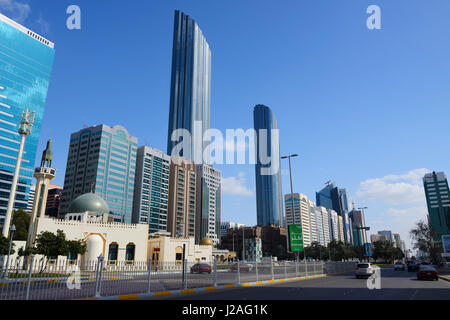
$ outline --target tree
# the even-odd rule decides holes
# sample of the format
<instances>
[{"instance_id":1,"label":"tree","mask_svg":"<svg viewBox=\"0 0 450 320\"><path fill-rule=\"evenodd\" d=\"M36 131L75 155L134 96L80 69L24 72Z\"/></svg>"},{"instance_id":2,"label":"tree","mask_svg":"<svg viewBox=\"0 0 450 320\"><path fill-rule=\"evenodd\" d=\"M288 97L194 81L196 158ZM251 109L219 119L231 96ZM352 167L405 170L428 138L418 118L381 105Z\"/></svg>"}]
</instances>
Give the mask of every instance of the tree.
<instances>
[{"instance_id":1,"label":"tree","mask_svg":"<svg viewBox=\"0 0 450 320\"><path fill-rule=\"evenodd\" d=\"M428 254L433 264L437 264L441 262L442 243L434 243L433 238L434 234L432 229L429 224L421 220L417 222L415 228L411 229L410 232L411 239L413 240L413 247Z\"/></svg>"},{"instance_id":2,"label":"tree","mask_svg":"<svg viewBox=\"0 0 450 320\"><path fill-rule=\"evenodd\" d=\"M57 230L57 234L52 233L47 231L42 232L37 236L35 241L36 247L35 253L43 255L48 258L56 258L59 256L68 256L69 252L69 249L64 232L61 230Z\"/></svg>"},{"instance_id":3,"label":"tree","mask_svg":"<svg viewBox=\"0 0 450 320\"><path fill-rule=\"evenodd\" d=\"M10 241L10 239L5 237L2 235L0 235L0 256L3 255L7 255L8 253ZM15 250L13 249L15 245L13 242L11 249L11 254L14 254Z\"/></svg>"},{"instance_id":4,"label":"tree","mask_svg":"<svg viewBox=\"0 0 450 320\"><path fill-rule=\"evenodd\" d=\"M82 254L81 255L85 254L87 250L86 243L85 243L81 240L74 240L70 241L67 241L68 253L68 258L73 260L77 258L78 254Z\"/></svg>"},{"instance_id":5,"label":"tree","mask_svg":"<svg viewBox=\"0 0 450 320\"><path fill-rule=\"evenodd\" d=\"M27 212L22 209L17 209L19 210L14 210L11 223L16 227L16 231L14 233L14 240L21 241L27 241L28 236L28 232L30 221L30 216Z\"/></svg>"}]
</instances>

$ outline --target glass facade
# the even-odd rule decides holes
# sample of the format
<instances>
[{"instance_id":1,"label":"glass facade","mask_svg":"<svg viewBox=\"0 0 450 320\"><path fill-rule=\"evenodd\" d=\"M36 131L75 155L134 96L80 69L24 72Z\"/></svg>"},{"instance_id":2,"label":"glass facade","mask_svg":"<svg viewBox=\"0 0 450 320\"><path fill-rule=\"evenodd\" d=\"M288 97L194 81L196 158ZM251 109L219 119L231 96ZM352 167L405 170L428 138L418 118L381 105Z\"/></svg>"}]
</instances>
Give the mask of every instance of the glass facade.
<instances>
[{"instance_id":1,"label":"glass facade","mask_svg":"<svg viewBox=\"0 0 450 320\"><path fill-rule=\"evenodd\" d=\"M20 25L1 14L0 15L0 224L3 224L4 218L8 204L9 197L20 141L18 130L22 113L26 108L35 113L34 125L31 134L26 140L19 178L14 208L27 209L28 194L33 177L35 160L49 83L55 52L51 42Z\"/></svg>"},{"instance_id":2,"label":"glass facade","mask_svg":"<svg viewBox=\"0 0 450 320\"><path fill-rule=\"evenodd\" d=\"M149 233L167 231L168 199L169 191L170 157L160 151L146 146L138 147L136 165L135 188L133 208L133 223L149 224Z\"/></svg>"},{"instance_id":3,"label":"glass facade","mask_svg":"<svg viewBox=\"0 0 450 320\"><path fill-rule=\"evenodd\" d=\"M271 130L278 129L276 118L269 107L262 105L257 105L254 109L254 128L256 132L256 163L255 167L256 187L257 215L257 222L258 226L265 226L269 225L284 226L282 189L280 164L279 143L279 137L276 135L276 140L272 140ZM271 167L279 169L273 174L262 174L262 169ZM265 153L271 159L270 163L266 164L262 160L260 155ZM260 135L265 128L267 130L266 139L260 139ZM261 145L262 142L267 145Z\"/></svg>"},{"instance_id":4,"label":"glass facade","mask_svg":"<svg viewBox=\"0 0 450 320\"><path fill-rule=\"evenodd\" d=\"M191 148L178 154L188 160L201 159L203 151L208 143L202 139L203 133L210 128L210 107L211 85L211 52L208 44L200 29L195 21L187 15L177 10L175 12L173 46L170 103L168 134L167 154L172 156L172 149L179 143L171 140L172 132L177 129L187 129L193 138ZM201 126L198 128L194 125L194 121L201 121ZM197 165L204 161L196 161Z\"/></svg>"},{"instance_id":5,"label":"glass facade","mask_svg":"<svg viewBox=\"0 0 450 320\"><path fill-rule=\"evenodd\" d=\"M107 203L115 222L131 223L132 215L137 148L137 138L131 136L125 128L119 125L111 127L104 125L100 125L84 129L71 135L64 185L61 203L61 213L66 213L72 201L82 194L92 192L102 197Z\"/></svg>"}]
</instances>

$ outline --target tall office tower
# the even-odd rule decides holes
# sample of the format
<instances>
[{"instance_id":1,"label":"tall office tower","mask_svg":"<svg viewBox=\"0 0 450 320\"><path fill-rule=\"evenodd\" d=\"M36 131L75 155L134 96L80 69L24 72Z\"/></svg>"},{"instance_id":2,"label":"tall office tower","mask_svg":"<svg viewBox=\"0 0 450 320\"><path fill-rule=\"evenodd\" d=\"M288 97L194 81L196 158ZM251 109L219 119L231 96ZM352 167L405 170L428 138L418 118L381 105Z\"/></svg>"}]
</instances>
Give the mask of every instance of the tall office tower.
<instances>
[{"instance_id":1,"label":"tall office tower","mask_svg":"<svg viewBox=\"0 0 450 320\"><path fill-rule=\"evenodd\" d=\"M314 207L316 220L317 236L317 242L321 245L325 246L326 245L325 241L325 237L323 223L322 211L318 207Z\"/></svg>"},{"instance_id":2,"label":"tall office tower","mask_svg":"<svg viewBox=\"0 0 450 320\"><path fill-rule=\"evenodd\" d=\"M278 129L276 118L269 107L262 105L257 105L254 109L254 128L256 132L256 162L255 167L256 189L257 213L257 222L258 226L266 226L270 225L281 226L285 226L283 215L283 205L281 175L280 160L280 153Z\"/></svg>"},{"instance_id":3,"label":"tall office tower","mask_svg":"<svg viewBox=\"0 0 450 320\"><path fill-rule=\"evenodd\" d=\"M55 52L53 43L1 14L0 15L0 190L0 225L3 225L8 203L19 149L20 139L18 132L22 112L28 109L35 114L34 124L31 134L26 140L16 192L14 209L27 209L29 191L34 172L34 166L49 83Z\"/></svg>"},{"instance_id":4,"label":"tall office tower","mask_svg":"<svg viewBox=\"0 0 450 320\"><path fill-rule=\"evenodd\" d=\"M135 184L132 219L132 223L148 224L150 233L163 231L167 231L168 204L169 192L170 157L159 150L145 146L141 146L137 150Z\"/></svg>"},{"instance_id":5,"label":"tall office tower","mask_svg":"<svg viewBox=\"0 0 450 320\"><path fill-rule=\"evenodd\" d=\"M316 207L321 211L323 230L324 238L324 242L326 246L331 242L332 238L332 234L330 228L330 215L327 209L328 208L323 207L319 206L321 207Z\"/></svg>"},{"instance_id":6,"label":"tall office tower","mask_svg":"<svg viewBox=\"0 0 450 320\"><path fill-rule=\"evenodd\" d=\"M331 209L327 209L329 214L330 220L329 218L330 224L331 241L332 240L339 241L338 221L338 217L337 212Z\"/></svg>"},{"instance_id":7,"label":"tall office tower","mask_svg":"<svg viewBox=\"0 0 450 320\"><path fill-rule=\"evenodd\" d=\"M174 129L185 129L191 134L192 142L189 150L184 150L176 155L182 156L188 161L194 161L198 164L203 164L202 154L205 147L209 144L208 139L202 139L203 135L210 127L211 71L211 52L209 46L198 25L191 17L177 10L175 11L173 45L170 102L170 106L167 147L167 154L172 156L172 150L179 142L171 140ZM210 159L204 159L207 164ZM196 125L195 121L201 121Z\"/></svg>"},{"instance_id":8,"label":"tall office tower","mask_svg":"<svg viewBox=\"0 0 450 320\"><path fill-rule=\"evenodd\" d=\"M195 237L196 227L196 169L194 163L177 156L172 156L171 159L169 181L169 199L168 210L167 231L171 233L172 237Z\"/></svg>"},{"instance_id":9,"label":"tall office tower","mask_svg":"<svg viewBox=\"0 0 450 320\"><path fill-rule=\"evenodd\" d=\"M393 234L394 242L394 247L401 249L401 241L400 234L396 233Z\"/></svg>"},{"instance_id":10,"label":"tall office tower","mask_svg":"<svg viewBox=\"0 0 450 320\"><path fill-rule=\"evenodd\" d=\"M216 246L220 241L221 201L221 172L209 165L197 165L196 168L197 190L198 190L196 198L197 209L196 213L196 243L199 244L202 239L207 238L211 239Z\"/></svg>"},{"instance_id":11,"label":"tall office tower","mask_svg":"<svg viewBox=\"0 0 450 320\"><path fill-rule=\"evenodd\" d=\"M340 189L337 187L335 182L329 182L328 185L318 192L316 192L316 206L322 206L329 209L333 209L338 215L343 217L344 237L344 241L351 243L351 232L350 225L348 219L349 206L348 201L348 197L346 189Z\"/></svg>"},{"instance_id":12,"label":"tall office tower","mask_svg":"<svg viewBox=\"0 0 450 320\"><path fill-rule=\"evenodd\" d=\"M384 230L382 231L378 231L379 236L380 235L384 235L388 241L392 242L392 243L394 242L394 238L392 232L389 230Z\"/></svg>"},{"instance_id":13,"label":"tall office tower","mask_svg":"<svg viewBox=\"0 0 450 320\"><path fill-rule=\"evenodd\" d=\"M29 189L28 196L26 211L26 212L30 214L32 213L32 209L34 201L35 193L35 185L33 184L31 184Z\"/></svg>"},{"instance_id":14,"label":"tall office tower","mask_svg":"<svg viewBox=\"0 0 450 320\"><path fill-rule=\"evenodd\" d=\"M124 127L117 125L110 127L106 125L98 125L83 129L71 135L68 157L61 203L61 214L68 213L69 206L73 200L82 194L92 192L103 198L107 203L115 222L131 223L132 213L137 145L138 139L130 135Z\"/></svg>"},{"instance_id":15,"label":"tall office tower","mask_svg":"<svg viewBox=\"0 0 450 320\"><path fill-rule=\"evenodd\" d=\"M47 202L46 206L45 215L48 216L56 218L59 216L61 198L63 189L61 186L50 184L48 188Z\"/></svg>"},{"instance_id":16,"label":"tall office tower","mask_svg":"<svg viewBox=\"0 0 450 320\"><path fill-rule=\"evenodd\" d=\"M362 210L358 210L354 209L349 213L349 218L351 221L352 226L353 242L356 246L361 246L368 242L367 239L366 230L360 229L366 227L365 224L365 220L364 215Z\"/></svg>"},{"instance_id":17,"label":"tall office tower","mask_svg":"<svg viewBox=\"0 0 450 320\"><path fill-rule=\"evenodd\" d=\"M299 193L293 193L293 201L294 211L292 211L292 200L291 194L286 194L285 197L286 226L293 224L298 224L302 226L303 238L304 245L307 246L312 243L312 236L311 231L312 231L310 219L310 202L306 195Z\"/></svg>"},{"instance_id":18,"label":"tall office tower","mask_svg":"<svg viewBox=\"0 0 450 320\"><path fill-rule=\"evenodd\" d=\"M423 179L428 210L428 220L433 233L433 240L436 242L442 242L442 235L450 235L450 205L448 181L444 172L432 172L425 175Z\"/></svg>"}]
</instances>

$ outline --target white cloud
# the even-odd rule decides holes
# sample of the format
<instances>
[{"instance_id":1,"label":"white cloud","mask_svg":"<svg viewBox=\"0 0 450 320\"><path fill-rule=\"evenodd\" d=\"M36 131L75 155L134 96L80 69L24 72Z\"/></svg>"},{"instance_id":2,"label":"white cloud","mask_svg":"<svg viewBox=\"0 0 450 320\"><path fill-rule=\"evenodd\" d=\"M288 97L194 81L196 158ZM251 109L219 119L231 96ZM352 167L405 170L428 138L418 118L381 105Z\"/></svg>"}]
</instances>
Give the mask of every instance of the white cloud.
<instances>
[{"instance_id":1,"label":"white cloud","mask_svg":"<svg viewBox=\"0 0 450 320\"><path fill-rule=\"evenodd\" d=\"M41 14L40 14L38 19L35 22L38 27L42 33L48 33L50 29L50 24L46 21L43 18Z\"/></svg>"},{"instance_id":2,"label":"white cloud","mask_svg":"<svg viewBox=\"0 0 450 320\"><path fill-rule=\"evenodd\" d=\"M31 9L29 5L25 3L23 3L13 0L0 0L0 7L1 11L6 13L9 14L9 18L21 24L23 24L29 15L31 11Z\"/></svg>"},{"instance_id":3,"label":"white cloud","mask_svg":"<svg viewBox=\"0 0 450 320\"><path fill-rule=\"evenodd\" d=\"M430 172L430 170L424 168L418 169L412 170L404 174L398 175L391 174L380 178L369 179L361 182L356 194L357 198L361 201L382 201L388 204L393 205L410 204L425 203L425 196L421 178L422 179L425 173Z\"/></svg>"},{"instance_id":4,"label":"white cloud","mask_svg":"<svg viewBox=\"0 0 450 320\"><path fill-rule=\"evenodd\" d=\"M245 180L245 175L243 172L239 172L238 177L227 177L229 178L222 177L222 183L221 181L222 190L223 194L233 195L252 196L253 192L245 186L246 178Z\"/></svg>"}]
</instances>

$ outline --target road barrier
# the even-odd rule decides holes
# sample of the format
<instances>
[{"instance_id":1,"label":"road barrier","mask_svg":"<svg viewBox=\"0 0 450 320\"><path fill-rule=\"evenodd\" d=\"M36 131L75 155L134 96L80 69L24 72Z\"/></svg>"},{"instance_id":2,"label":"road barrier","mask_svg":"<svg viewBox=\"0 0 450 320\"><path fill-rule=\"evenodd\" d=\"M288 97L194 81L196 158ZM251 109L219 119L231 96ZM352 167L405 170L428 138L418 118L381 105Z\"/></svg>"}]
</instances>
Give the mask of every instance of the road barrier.
<instances>
[{"instance_id":1,"label":"road barrier","mask_svg":"<svg viewBox=\"0 0 450 320\"><path fill-rule=\"evenodd\" d=\"M335 274L353 271L356 262L332 262L310 261L306 263L302 261L280 261L248 262L242 261L226 264L219 264L215 262L201 266L194 262L180 261L157 263L150 261L109 261L100 256L96 261L67 261L31 258L26 261L11 261L7 270L0 268L0 300L62 300L143 294L159 294L176 290L181 290L189 292L199 288L237 286L246 283L259 283L276 280L303 277L324 274Z\"/></svg>"}]
</instances>

